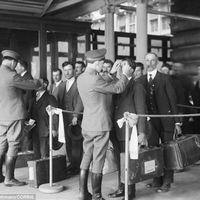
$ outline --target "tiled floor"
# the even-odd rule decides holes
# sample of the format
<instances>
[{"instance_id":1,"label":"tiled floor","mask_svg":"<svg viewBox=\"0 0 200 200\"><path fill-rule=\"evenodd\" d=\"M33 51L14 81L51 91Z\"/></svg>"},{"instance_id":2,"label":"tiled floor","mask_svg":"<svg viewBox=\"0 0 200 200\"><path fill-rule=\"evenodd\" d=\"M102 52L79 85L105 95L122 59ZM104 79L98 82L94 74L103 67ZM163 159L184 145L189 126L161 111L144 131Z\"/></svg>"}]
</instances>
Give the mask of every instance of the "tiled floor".
<instances>
[{"instance_id":1,"label":"tiled floor","mask_svg":"<svg viewBox=\"0 0 200 200\"><path fill-rule=\"evenodd\" d=\"M196 165L187 168L186 172L177 173L175 175L175 183L173 184L170 192L162 194L157 194L154 190L145 188L145 184L149 181L142 182L137 184L137 191L136 195L138 200L200 200L200 165L196 164ZM59 193L53 194L48 194L40 192L38 188L32 188L28 186L18 187L6 187L2 184L0 184L0 200L12 199L5 196L5 194L19 194L17 195L26 194L34 194L37 200L78 200L78 175L76 176L60 182L58 183L65 187L65 190ZM111 200L107 196L108 193L114 191L117 185L117 176L118 175L115 173L104 175L103 181L103 185L102 192L103 190L103 195L106 200ZM28 168L21 168L16 170L16 177L23 180L28 180ZM90 180L89 182L89 190L91 190ZM20 199L25 199L22 195ZM121 200L121 198L116 198L116 200ZM2 195L4 194L4 198Z\"/></svg>"}]
</instances>

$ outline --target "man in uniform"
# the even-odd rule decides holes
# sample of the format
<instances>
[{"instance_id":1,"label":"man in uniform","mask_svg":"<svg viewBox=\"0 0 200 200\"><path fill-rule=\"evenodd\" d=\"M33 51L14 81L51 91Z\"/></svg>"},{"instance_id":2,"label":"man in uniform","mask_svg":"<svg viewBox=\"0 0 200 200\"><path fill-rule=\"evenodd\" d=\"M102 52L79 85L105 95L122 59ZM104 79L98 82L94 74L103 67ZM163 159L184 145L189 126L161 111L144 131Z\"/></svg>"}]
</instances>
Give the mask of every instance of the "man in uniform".
<instances>
[{"instance_id":1,"label":"man in uniform","mask_svg":"<svg viewBox=\"0 0 200 200\"><path fill-rule=\"evenodd\" d=\"M24 182L21 182L15 179L14 175L15 163L17 158L18 150L20 146L20 143L24 121L26 117L26 111L22 96L23 94L23 90L31 90L39 88L40 84L38 81L30 80L24 80L21 76L17 74L15 70L17 63L19 59L19 54L13 51L9 50L2 51L3 59L0 69L0 130L0 167L1 165L0 174L0 182L4 182L5 186L21 186L25 184ZM3 160L6 155L6 160L5 162L6 166L5 181L2 173L2 168Z\"/></svg>"},{"instance_id":2,"label":"man in uniform","mask_svg":"<svg viewBox=\"0 0 200 200\"><path fill-rule=\"evenodd\" d=\"M131 75L130 69L127 67L123 68L123 73L121 77L118 81L112 82L108 82L103 79L99 72L101 72L104 59L106 53L106 49L95 50L86 52L85 57L86 55L87 66L85 72L78 77L77 84L79 93L83 103L84 109L82 125L82 132L84 140L83 143L83 148L84 152L80 168L80 193L79 200L88 200L92 198L93 200L104 200L101 193L102 175L102 171L104 164L109 138L109 132L111 129L112 125L110 113L110 107L111 109L110 101L107 101L107 94L115 93L119 93L124 90L128 83L128 79ZM92 174L91 178L92 186L92 197L87 188L88 172L91 161L92 163Z\"/></svg>"}]
</instances>

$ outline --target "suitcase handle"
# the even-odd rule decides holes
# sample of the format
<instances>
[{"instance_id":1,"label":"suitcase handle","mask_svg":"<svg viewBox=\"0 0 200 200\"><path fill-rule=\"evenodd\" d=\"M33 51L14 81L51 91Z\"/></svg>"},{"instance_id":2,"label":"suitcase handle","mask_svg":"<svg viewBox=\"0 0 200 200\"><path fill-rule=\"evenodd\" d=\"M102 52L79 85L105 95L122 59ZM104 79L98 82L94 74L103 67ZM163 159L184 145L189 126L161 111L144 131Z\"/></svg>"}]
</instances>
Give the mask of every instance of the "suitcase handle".
<instances>
[{"instance_id":1,"label":"suitcase handle","mask_svg":"<svg viewBox=\"0 0 200 200\"><path fill-rule=\"evenodd\" d=\"M181 133L177 134L179 133L175 130L177 129L175 127L174 130L173 140L177 140L185 138L185 136Z\"/></svg>"},{"instance_id":2,"label":"suitcase handle","mask_svg":"<svg viewBox=\"0 0 200 200\"><path fill-rule=\"evenodd\" d=\"M200 148L200 142L198 137L195 137L195 142L198 148Z\"/></svg>"}]
</instances>

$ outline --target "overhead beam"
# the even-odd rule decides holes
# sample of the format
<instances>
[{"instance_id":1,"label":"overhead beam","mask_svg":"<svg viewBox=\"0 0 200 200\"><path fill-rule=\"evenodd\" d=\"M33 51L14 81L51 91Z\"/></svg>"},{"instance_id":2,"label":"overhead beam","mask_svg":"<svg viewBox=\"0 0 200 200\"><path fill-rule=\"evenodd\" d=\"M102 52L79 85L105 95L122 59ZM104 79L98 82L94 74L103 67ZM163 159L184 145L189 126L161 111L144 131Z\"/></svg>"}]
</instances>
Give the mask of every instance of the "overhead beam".
<instances>
[{"instance_id":1,"label":"overhead beam","mask_svg":"<svg viewBox=\"0 0 200 200\"><path fill-rule=\"evenodd\" d=\"M128 0L89 0L91 1L87 0L89 1L80 2L79 4L72 7L69 8L71 9L65 9L65 13L61 13L56 16L59 17L65 17L67 19L73 19L84 15L100 9L103 8L108 5L113 5L113 6L121 4L127 1Z\"/></svg>"},{"instance_id":2,"label":"overhead beam","mask_svg":"<svg viewBox=\"0 0 200 200\"><path fill-rule=\"evenodd\" d=\"M48 0L46 4L45 3L44 8L40 16L41 17L45 15L47 10L48 10L51 5L52 4L54 0Z\"/></svg>"},{"instance_id":3,"label":"overhead beam","mask_svg":"<svg viewBox=\"0 0 200 200\"><path fill-rule=\"evenodd\" d=\"M69 0L59 3L54 4L49 10L48 8L48 11L46 13L46 14L49 13L47 14L55 12L61 9L63 9L70 6L84 1L85 0Z\"/></svg>"},{"instance_id":4,"label":"overhead beam","mask_svg":"<svg viewBox=\"0 0 200 200\"><path fill-rule=\"evenodd\" d=\"M8 10L21 12L25 12L36 13L36 14L41 13L42 7L36 6L33 5L33 6L14 3L13 4L6 2L4 3L2 3L0 7L0 10Z\"/></svg>"},{"instance_id":5,"label":"overhead beam","mask_svg":"<svg viewBox=\"0 0 200 200\"><path fill-rule=\"evenodd\" d=\"M185 19L190 20L200 21L200 17L191 15L182 14L178 13L174 13L170 12L160 11L149 9L147 9L147 12L152 14L161 15L172 17L177 18L181 18ZM119 5L116 6L119 7L119 8L127 11L131 11L135 12L136 10L136 8L135 7L131 7Z\"/></svg>"},{"instance_id":6,"label":"overhead beam","mask_svg":"<svg viewBox=\"0 0 200 200\"><path fill-rule=\"evenodd\" d=\"M1 15L0 13L0 28L22 29L29 30L39 30L39 25L41 24L45 24L46 26L46 30L50 31L54 31L72 33L78 33L83 34L90 30L90 23L82 22L71 21L63 20L58 20L52 19L40 18L25 16L27 17L8 14L7 15L5 14Z\"/></svg>"}]
</instances>

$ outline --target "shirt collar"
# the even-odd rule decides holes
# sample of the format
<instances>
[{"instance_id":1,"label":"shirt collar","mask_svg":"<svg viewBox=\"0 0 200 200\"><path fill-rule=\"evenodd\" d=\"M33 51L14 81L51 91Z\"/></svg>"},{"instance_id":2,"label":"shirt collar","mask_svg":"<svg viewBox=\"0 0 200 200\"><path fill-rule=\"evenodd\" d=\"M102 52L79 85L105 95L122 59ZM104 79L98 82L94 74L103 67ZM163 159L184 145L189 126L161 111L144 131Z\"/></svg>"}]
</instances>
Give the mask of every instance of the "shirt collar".
<instances>
[{"instance_id":1,"label":"shirt collar","mask_svg":"<svg viewBox=\"0 0 200 200\"><path fill-rule=\"evenodd\" d=\"M72 77L72 78L65 80L68 82L74 82L75 78L76 77Z\"/></svg>"},{"instance_id":2,"label":"shirt collar","mask_svg":"<svg viewBox=\"0 0 200 200\"><path fill-rule=\"evenodd\" d=\"M23 77L27 71L25 71L21 73L21 77Z\"/></svg>"},{"instance_id":3,"label":"shirt collar","mask_svg":"<svg viewBox=\"0 0 200 200\"><path fill-rule=\"evenodd\" d=\"M56 87L63 81L61 80L57 82L55 82Z\"/></svg>"},{"instance_id":4,"label":"shirt collar","mask_svg":"<svg viewBox=\"0 0 200 200\"><path fill-rule=\"evenodd\" d=\"M37 91L36 94L36 100L38 101L43 95L46 91L47 90L42 90L44 91Z\"/></svg>"},{"instance_id":5,"label":"shirt collar","mask_svg":"<svg viewBox=\"0 0 200 200\"><path fill-rule=\"evenodd\" d=\"M158 68L154 69L153 71L149 72L147 72L147 77L149 81L150 75L151 74L152 79L154 79L156 75L158 70L156 69Z\"/></svg>"}]
</instances>

